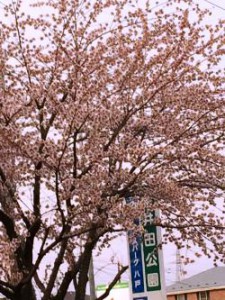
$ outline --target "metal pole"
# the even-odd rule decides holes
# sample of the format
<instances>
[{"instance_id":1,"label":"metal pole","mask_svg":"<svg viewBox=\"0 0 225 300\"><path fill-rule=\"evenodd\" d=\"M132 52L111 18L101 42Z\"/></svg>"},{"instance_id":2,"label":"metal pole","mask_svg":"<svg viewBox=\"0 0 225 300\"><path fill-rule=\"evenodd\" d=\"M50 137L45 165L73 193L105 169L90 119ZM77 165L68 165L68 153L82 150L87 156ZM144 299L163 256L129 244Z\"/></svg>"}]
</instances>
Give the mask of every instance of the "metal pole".
<instances>
[{"instance_id":1,"label":"metal pole","mask_svg":"<svg viewBox=\"0 0 225 300\"><path fill-rule=\"evenodd\" d=\"M90 300L94 300L96 299L95 286L94 270L93 261L93 257L91 256L90 264L89 269L89 277L90 293Z\"/></svg>"}]
</instances>

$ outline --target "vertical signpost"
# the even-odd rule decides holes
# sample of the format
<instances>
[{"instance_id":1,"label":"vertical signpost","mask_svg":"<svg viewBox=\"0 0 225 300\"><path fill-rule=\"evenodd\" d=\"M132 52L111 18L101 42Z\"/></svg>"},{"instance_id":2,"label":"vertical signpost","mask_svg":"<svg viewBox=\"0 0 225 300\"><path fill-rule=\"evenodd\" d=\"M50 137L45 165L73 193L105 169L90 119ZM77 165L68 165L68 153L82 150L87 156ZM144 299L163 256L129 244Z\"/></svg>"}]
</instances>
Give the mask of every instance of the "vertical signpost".
<instances>
[{"instance_id":1,"label":"vertical signpost","mask_svg":"<svg viewBox=\"0 0 225 300\"><path fill-rule=\"evenodd\" d=\"M132 288L133 293L140 293L144 292L144 279L142 259L142 248L141 250L142 244L141 246L142 241L141 236L137 236L139 237L134 238L130 244L129 242L129 246L130 262L131 262L130 267L131 274Z\"/></svg>"},{"instance_id":2,"label":"vertical signpost","mask_svg":"<svg viewBox=\"0 0 225 300\"><path fill-rule=\"evenodd\" d=\"M160 273L159 258L157 245L158 245L157 237L157 233L156 226L153 226L152 223L155 217L155 212L149 212L151 213L147 214L144 223L144 227L145 231L143 237L143 244L144 260L145 272L146 284L146 288L148 292L161 290L161 280Z\"/></svg>"},{"instance_id":3,"label":"vertical signpost","mask_svg":"<svg viewBox=\"0 0 225 300\"><path fill-rule=\"evenodd\" d=\"M130 266L131 280L132 281L131 288L132 300L166 300L166 295L165 288L163 263L162 250L159 249L160 232L158 228L153 224L154 219L156 215L154 211L146 214L144 220L143 224L144 228L144 232L142 236L140 235L132 239L131 238L131 232L128 233L129 245Z\"/></svg>"}]
</instances>

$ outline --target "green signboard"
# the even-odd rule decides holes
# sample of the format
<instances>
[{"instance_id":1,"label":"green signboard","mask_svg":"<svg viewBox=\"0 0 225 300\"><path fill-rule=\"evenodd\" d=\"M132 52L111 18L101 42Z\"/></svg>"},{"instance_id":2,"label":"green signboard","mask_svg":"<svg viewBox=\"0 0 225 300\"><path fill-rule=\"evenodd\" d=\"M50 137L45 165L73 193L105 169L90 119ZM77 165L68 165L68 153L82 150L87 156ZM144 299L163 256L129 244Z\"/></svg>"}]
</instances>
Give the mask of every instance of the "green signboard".
<instances>
[{"instance_id":1,"label":"green signboard","mask_svg":"<svg viewBox=\"0 0 225 300\"><path fill-rule=\"evenodd\" d=\"M151 212L146 214L144 222L144 227L145 231L143 237L143 241L144 263L145 269L146 285L147 291L156 291L161 290L160 268L159 267L159 258L157 244L158 246L157 237L157 231L156 226L153 225L153 221L155 217L155 212Z\"/></svg>"},{"instance_id":2,"label":"green signboard","mask_svg":"<svg viewBox=\"0 0 225 300\"><path fill-rule=\"evenodd\" d=\"M128 282L121 282L117 283L116 285L114 285L113 289L116 289L129 288L129 286ZM101 284L96 287L96 291L105 291L107 289L108 285L106 284Z\"/></svg>"}]
</instances>

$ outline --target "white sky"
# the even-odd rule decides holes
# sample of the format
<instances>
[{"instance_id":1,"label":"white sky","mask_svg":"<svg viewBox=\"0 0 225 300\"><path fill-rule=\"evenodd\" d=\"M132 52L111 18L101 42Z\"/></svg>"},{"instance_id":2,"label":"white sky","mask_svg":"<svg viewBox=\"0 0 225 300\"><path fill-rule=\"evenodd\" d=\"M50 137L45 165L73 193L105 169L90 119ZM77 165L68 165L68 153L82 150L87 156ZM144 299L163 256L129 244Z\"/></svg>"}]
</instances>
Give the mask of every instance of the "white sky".
<instances>
[{"instance_id":1,"label":"white sky","mask_svg":"<svg viewBox=\"0 0 225 300\"><path fill-rule=\"evenodd\" d=\"M115 273L115 267L110 262L111 258L114 257L114 262L118 261L122 264L127 264L127 252L126 237L120 237L111 243L111 247L104 252L101 256L94 259L94 263L96 274L96 283L106 283L112 278ZM173 245L168 245L164 247L164 256L166 279L167 284L172 284L176 279L176 249ZM201 7L208 8L212 11L212 16L207 21L212 24L216 22L219 18L224 18L225 12L225 0L193 0L193 2L200 4ZM187 273L186 277L190 276L205 270L206 269L213 267L213 262L205 258L202 258L197 260L194 264L189 265L184 268ZM0 18L2 18L2 9L3 5L11 2L11 0L0 0ZM24 7L29 10L29 3L36 2L33 0L23 0L25 5ZM185 251L181 254L187 255L191 255L194 251L192 249L185 252ZM129 276L128 271L123 278L128 281ZM166 1L161 0L159 2L163 7ZM215 5L211 4L210 2L214 3ZM98 270L102 268L102 271Z\"/></svg>"}]
</instances>

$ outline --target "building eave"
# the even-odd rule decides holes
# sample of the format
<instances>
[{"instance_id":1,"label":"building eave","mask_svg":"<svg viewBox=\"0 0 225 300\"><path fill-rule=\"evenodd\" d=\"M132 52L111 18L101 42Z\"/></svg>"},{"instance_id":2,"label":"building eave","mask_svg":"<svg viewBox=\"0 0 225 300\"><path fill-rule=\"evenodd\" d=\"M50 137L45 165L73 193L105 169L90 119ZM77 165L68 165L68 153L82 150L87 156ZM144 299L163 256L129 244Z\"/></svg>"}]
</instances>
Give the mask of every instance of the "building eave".
<instances>
[{"instance_id":1,"label":"building eave","mask_svg":"<svg viewBox=\"0 0 225 300\"><path fill-rule=\"evenodd\" d=\"M225 284L224 286L208 287L201 287L192 289L182 290L173 291L167 292L167 296L174 295L186 294L199 292L204 291L221 290L225 290Z\"/></svg>"}]
</instances>

